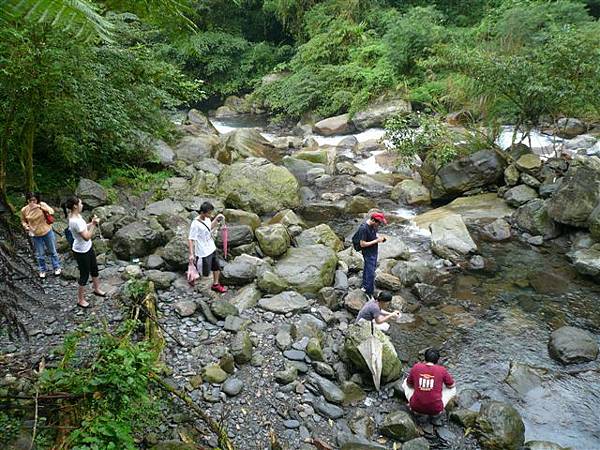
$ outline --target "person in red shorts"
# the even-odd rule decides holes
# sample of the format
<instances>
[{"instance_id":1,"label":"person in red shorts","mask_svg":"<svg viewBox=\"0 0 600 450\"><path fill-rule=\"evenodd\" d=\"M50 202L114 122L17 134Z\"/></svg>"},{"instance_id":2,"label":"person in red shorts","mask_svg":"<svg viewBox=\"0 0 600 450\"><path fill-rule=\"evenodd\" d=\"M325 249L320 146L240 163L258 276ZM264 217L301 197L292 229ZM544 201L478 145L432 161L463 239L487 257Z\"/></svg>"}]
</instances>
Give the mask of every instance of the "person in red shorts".
<instances>
[{"instance_id":1,"label":"person in red shorts","mask_svg":"<svg viewBox=\"0 0 600 450\"><path fill-rule=\"evenodd\" d=\"M415 413L429 416L433 425L441 425L442 423L444 409L449 400L456 394L455 384L454 380L445 367L437 364L440 356L438 349L430 348L425 351L425 362L418 362L412 367L408 376L403 385L404 390L406 397L409 401L410 409Z\"/></svg>"}]
</instances>

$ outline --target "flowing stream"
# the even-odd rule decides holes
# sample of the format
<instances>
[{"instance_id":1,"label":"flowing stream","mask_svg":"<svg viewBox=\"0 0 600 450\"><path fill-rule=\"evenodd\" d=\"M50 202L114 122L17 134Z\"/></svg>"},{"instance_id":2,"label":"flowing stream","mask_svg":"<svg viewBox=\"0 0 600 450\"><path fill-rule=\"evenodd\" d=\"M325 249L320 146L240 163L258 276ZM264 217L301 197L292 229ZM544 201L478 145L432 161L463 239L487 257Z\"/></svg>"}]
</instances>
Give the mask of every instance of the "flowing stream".
<instances>
[{"instance_id":1,"label":"flowing stream","mask_svg":"<svg viewBox=\"0 0 600 450\"><path fill-rule=\"evenodd\" d=\"M526 426L526 440L548 440L573 449L587 450L600 449L600 362L563 367L548 356L547 344L551 331L563 325L577 326L591 331L600 342L600 286L577 275L570 267L561 249L552 247L536 248L515 239L502 243L489 243L474 236L485 259L492 268L481 272L461 272L452 276L447 286L451 298L446 305L435 308L423 308L414 316L415 320L393 325L390 333L401 359L411 363L417 359L419 351L431 345L442 347L445 358L443 362L455 376L460 389L476 389L485 398L506 401L514 405L522 416ZM410 223L391 225L386 233L399 235L409 246L413 257L431 259L427 234ZM541 368L544 374L541 378L524 379L529 388L517 390L505 382L511 362ZM531 144L549 155L554 151L555 138L533 132ZM378 164L375 153L366 158L355 161L356 165L368 174L388 171ZM263 127L265 123L212 121L221 134L242 127ZM354 135L359 142L383 138L384 130L374 129ZM416 208L399 204L391 213L409 219L419 212ZM513 130L506 126L497 143L504 148L510 146ZM346 136L314 137L320 145L336 145ZM356 223L350 222L341 228L349 232ZM265 138L273 140L274 134L264 132Z\"/></svg>"}]
</instances>

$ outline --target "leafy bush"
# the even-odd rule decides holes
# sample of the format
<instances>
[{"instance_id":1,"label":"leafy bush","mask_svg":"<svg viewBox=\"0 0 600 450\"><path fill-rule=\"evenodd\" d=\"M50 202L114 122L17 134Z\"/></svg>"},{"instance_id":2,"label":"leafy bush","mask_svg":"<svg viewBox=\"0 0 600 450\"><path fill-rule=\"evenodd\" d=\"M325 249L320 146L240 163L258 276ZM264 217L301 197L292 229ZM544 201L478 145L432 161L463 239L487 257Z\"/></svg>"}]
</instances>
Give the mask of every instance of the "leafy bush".
<instances>
[{"instance_id":1,"label":"leafy bush","mask_svg":"<svg viewBox=\"0 0 600 450\"><path fill-rule=\"evenodd\" d=\"M108 189L115 188L120 188L127 187L131 189L133 194L138 195L144 192L153 190L162 185L165 180L173 176L172 172L168 170L163 170L156 172L151 172L144 168L132 166L125 166L127 167L110 169L108 176L99 182L103 186Z\"/></svg>"}]
</instances>

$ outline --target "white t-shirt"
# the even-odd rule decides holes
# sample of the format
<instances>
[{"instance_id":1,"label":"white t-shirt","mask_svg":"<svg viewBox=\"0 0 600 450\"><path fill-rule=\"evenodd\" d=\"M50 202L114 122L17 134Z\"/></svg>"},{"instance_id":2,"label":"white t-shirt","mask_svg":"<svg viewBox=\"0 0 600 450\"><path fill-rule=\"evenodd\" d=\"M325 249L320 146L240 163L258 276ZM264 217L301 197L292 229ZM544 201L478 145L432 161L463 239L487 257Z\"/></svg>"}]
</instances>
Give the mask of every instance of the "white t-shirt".
<instances>
[{"instance_id":1,"label":"white t-shirt","mask_svg":"<svg viewBox=\"0 0 600 450\"><path fill-rule=\"evenodd\" d=\"M195 241L195 256L201 258L211 255L212 253L216 251L216 246L211 234L211 221L208 217L202 220L199 217L193 220L191 225L188 239Z\"/></svg>"},{"instance_id":2,"label":"white t-shirt","mask_svg":"<svg viewBox=\"0 0 600 450\"><path fill-rule=\"evenodd\" d=\"M79 217L69 219L69 228L73 236L74 240L72 248L73 251L79 253L87 253L91 249L92 245L92 240L86 240L81 236L81 232L85 231L87 229L87 225L83 218Z\"/></svg>"}]
</instances>

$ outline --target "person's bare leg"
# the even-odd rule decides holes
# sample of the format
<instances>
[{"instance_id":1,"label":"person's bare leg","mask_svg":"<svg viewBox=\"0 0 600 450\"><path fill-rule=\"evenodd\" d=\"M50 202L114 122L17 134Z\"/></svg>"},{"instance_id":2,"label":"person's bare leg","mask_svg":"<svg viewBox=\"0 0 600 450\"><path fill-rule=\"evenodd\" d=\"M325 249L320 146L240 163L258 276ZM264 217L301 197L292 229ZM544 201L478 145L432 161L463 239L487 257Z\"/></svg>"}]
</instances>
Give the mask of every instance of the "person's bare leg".
<instances>
[{"instance_id":1,"label":"person's bare leg","mask_svg":"<svg viewBox=\"0 0 600 450\"><path fill-rule=\"evenodd\" d=\"M219 283L220 275L220 271L214 271L212 272L213 278L213 285L218 285Z\"/></svg>"},{"instance_id":2,"label":"person's bare leg","mask_svg":"<svg viewBox=\"0 0 600 450\"><path fill-rule=\"evenodd\" d=\"M78 299L78 304L84 307L90 306L89 305L89 304L85 299L85 287L79 285L78 287L78 291L77 295Z\"/></svg>"},{"instance_id":3,"label":"person's bare leg","mask_svg":"<svg viewBox=\"0 0 600 450\"><path fill-rule=\"evenodd\" d=\"M105 295L105 292L100 289L99 277L92 277L92 283L94 292L100 295Z\"/></svg>"}]
</instances>

